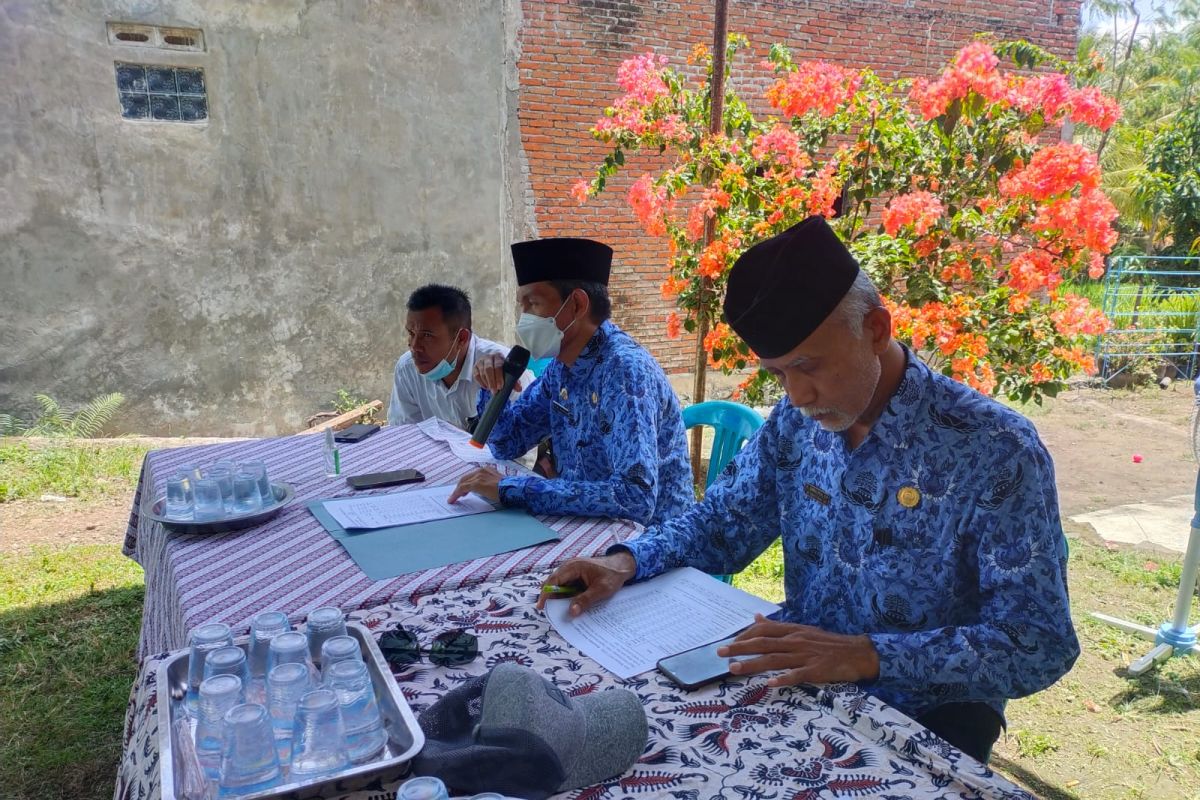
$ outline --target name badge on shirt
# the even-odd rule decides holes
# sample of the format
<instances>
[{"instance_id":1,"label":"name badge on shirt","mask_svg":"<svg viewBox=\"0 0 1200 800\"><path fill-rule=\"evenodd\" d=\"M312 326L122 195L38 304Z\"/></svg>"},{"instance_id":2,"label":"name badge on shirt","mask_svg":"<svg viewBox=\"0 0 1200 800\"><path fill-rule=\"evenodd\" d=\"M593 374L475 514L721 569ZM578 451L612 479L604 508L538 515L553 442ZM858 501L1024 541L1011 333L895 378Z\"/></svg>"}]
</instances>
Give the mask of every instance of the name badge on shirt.
<instances>
[{"instance_id":1,"label":"name badge on shirt","mask_svg":"<svg viewBox=\"0 0 1200 800\"><path fill-rule=\"evenodd\" d=\"M569 420L574 424L574 418L570 410L566 405L559 401L553 401L552 408L559 413L565 416Z\"/></svg>"},{"instance_id":2,"label":"name badge on shirt","mask_svg":"<svg viewBox=\"0 0 1200 800\"><path fill-rule=\"evenodd\" d=\"M831 501L831 496L821 488L811 483L804 484L804 493L809 497L819 502L824 505L828 506Z\"/></svg>"}]
</instances>

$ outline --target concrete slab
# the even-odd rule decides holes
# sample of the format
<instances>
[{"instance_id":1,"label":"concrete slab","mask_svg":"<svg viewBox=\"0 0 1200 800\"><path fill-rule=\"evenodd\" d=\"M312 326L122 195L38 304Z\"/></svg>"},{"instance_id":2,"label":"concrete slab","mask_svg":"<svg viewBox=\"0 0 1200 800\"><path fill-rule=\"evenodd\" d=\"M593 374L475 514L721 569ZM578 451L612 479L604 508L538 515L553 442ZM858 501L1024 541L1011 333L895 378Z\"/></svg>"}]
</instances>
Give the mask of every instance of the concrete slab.
<instances>
[{"instance_id":1,"label":"concrete slab","mask_svg":"<svg viewBox=\"0 0 1200 800\"><path fill-rule=\"evenodd\" d=\"M1106 541L1131 545L1152 546L1182 554L1186 549L1190 532L1191 520L1194 514L1193 494L1176 496L1157 501L1123 505L1070 517L1072 521L1091 525L1100 537Z\"/></svg>"}]
</instances>

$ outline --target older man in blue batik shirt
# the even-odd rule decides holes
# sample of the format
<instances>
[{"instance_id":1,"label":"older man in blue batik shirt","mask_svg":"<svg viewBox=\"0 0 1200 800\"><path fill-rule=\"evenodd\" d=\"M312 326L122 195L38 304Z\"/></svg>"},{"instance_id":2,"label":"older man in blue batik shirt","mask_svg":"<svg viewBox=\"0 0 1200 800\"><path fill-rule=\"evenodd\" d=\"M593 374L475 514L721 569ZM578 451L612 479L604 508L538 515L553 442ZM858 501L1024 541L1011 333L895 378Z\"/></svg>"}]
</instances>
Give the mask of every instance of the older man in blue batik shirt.
<instances>
[{"instance_id":1,"label":"older man in blue batik shirt","mask_svg":"<svg viewBox=\"0 0 1200 800\"><path fill-rule=\"evenodd\" d=\"M985 762L1002 726L1006 701L1047 688L1070 669L1079 652L1068 603L1065 548L1050 457L1027 419L959 383L932 371L891 337L891 319L872 284L822 218L812 218L746 251L731 270L725 302L726 318L788 393L698 506L595 559L567 561L549 580L555 584L580 579L589 586L569 610L576 615L624 585L687 564L712 573L737 572L782 535L787 600L777 619L760 618L720 655L757 656L731 665L734 674L773 672L769 685L855 681L969 754Z\"/></svg>"},{"instance_id":2,"label":"older man in blue batik shirt","mask_svg":"<svg viewBox=\"0 0 1200 800\"><path fill-rule=\"evenodd\" d=\"M549 238L513 244L512 251L522 312L516 332L534 358L553 357L553 361L521 398L506 405L487 442L496 458L516 458L549 437L556 463L553 476L501 476L493 467L476 470L463 477L450 498L451 502L470 491L496 502L538 513L624 518L643 524L658 524L684 513L694 502L684 429L679 404L660 366L646 350L608 319L611 308L606 288L613 250L600 242L574 238ZM476 363L476 381L486 389L495 390L502 382L502 357L483 358Z\"/></svg>"}]
</instances>

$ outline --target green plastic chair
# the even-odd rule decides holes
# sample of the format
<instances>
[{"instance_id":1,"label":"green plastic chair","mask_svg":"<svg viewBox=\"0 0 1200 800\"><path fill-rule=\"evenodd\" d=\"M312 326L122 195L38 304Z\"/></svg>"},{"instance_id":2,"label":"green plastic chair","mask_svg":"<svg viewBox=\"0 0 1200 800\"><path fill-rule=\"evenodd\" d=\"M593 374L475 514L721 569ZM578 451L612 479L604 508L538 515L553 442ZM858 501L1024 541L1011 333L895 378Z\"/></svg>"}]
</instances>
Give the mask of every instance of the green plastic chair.
<instances>
[{"instance_id":1,"label":"green plastic chair","mask_svg":"<svg viewBox=\"0 0 1200 800\"><path fill-rule=\"evenodd\" d=\"M726 401L706 401L683 409L682 416L685 426L689 430L699 425L712 427L714 431L714 440L709 459L709 465L705 485L706 490L713 483L736 454L764 423L763 418L751 408L737 403ZM732 585L732 575L714 575L720 580Z\"/></svg>"}]
</instances>

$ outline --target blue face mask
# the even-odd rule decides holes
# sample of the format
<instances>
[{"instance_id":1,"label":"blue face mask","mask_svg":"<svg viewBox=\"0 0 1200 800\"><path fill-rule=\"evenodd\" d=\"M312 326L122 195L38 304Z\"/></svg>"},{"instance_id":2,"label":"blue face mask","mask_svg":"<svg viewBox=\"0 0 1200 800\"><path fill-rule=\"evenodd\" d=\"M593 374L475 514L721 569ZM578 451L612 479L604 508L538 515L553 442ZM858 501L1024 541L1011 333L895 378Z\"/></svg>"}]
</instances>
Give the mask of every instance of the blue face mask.
<instances>
[{"instance_id":1,"label":"blue face mask","mask_svg":"<svg viewBox=\"0 0 1200 800\"><path fill-rule=\"evenodd\" d=\"M441 381L454 371L457 358L452 345L451 350L444 359L427 372L422 374L423 378L431 382ZM456 339L462 328L455 335Z\"/></svg>"}]
</instances>

